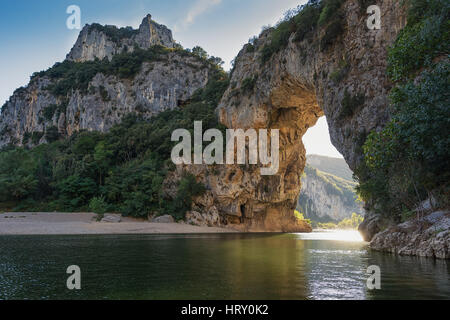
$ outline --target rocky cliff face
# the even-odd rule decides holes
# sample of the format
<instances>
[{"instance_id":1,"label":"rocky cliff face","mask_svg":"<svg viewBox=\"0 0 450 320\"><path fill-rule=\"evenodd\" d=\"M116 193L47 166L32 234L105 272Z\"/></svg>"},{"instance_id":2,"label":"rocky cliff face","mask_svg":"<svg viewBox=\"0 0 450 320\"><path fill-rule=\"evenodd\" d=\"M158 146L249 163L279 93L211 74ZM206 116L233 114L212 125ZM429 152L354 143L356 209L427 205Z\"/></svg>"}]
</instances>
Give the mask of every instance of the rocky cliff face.
<instances>
[{"instance_id":1,"label":"rocky cliff face","mask_svg":"<svg viewBox=\"0 0 450 320\"><path fill-rule=\"evenodd\" d=\"M170 48L178 46L173 39L171 30L166 27L155 22L151 19L151 15L147 15L143 20L138 30L135 30L130 27L122 28L118 28L114 26L102 26L98 24L86 25L81 32L73 48L67 56L67 60L79 62L90 61L97 59L103 60L105 58L111 60L114 55L124 52L132 52L136 46L143 49L147 49L153 46L158 45Z\"/></svg>"},{"instance_id":2,"label":"rocky cliff face","mask_svg":"<svg viewBox=\"0 0 450 320\"><path fill-rule=\"evenodd\" d=\"M50 89L58 84L63 86L65 81L71 86L85 75L76 78L62 79L59 75L53 76L52 71L39 73L33 76L27 87L16 90L8 102L3 106L0 121L0 147L10 143L18 145L33 145L46 142L50 130L56 131L61 136L69 136L80 130L94 130L104 132L121 120L124 115L134 112L148 118L161 111L174 108L185 103L197 89L202 88L207 84L210 73L210 67L199 59L180 50L167 49L153 60L146 60L140 65L136 74L131 77L121 76L120 72L115 74L99 72L89 80L86 81L85 88L74 87L65 94L59 94ZM171 48L175 46L169 29L152 21L148 15L144 20L139 30L120 31L112 27L102 27L107 31L98 31L99 27L88 26L83 29L65 64L76 71L80 64L69 60L84 62L97 58L102 59L106 57L110 59L129 45L128 50L134 50L132 44L145 49L157 44ZM117 44L112 38L123 36ZM105 61L104 66L108 67L112 62ZM91 71L88 65L86 75ZM124 67L130 66L126 61ZM122 34L130 35L129 39Z\"/></svg>"},{"instance_id":3,"label":"rocky cliff face","mask_svg":"<svg viewBox=\"0 0 450 320\"><path fill-rule=\"evenodd\" d=\"M357 196L355 191L356 183L341 178L321 171L311 166L308 162L301 180L302 186L297 208L300 212L304 213L305 217L314 221L323 222L338 222L351 216L353 212L362 215L364 214L362 203L357 201Z\"/></svg>"},{"instance_id":4,"label":"rocky cliff face","mask_svg":"<svg viewBox=\"0 0 450 320\"><path fill-rule=\"evenodd\" d=\"M328 173L353 183L354 179L353 178L353 173L344 159L311 154L312 155L307 155L307 164L316 169L322 172Z\"/></svg>"},{"instance_id":5,"label":"rocky cliff face","mask_svg":"<svg viewBox=\"0 0 450 320\"><path fill-rule=\"evenodd\" d=\"M211 185L211 190L216 200L216 206L230 224L245 223L248 229L284 230L279 226L288 220L296 206L301 187L300 178L304 169L306 160L302 137L309 128L314 125L319 117L326 115L333 145L341 152L352 169L356 168L361 159L361 145L369 131L382 127L389 118L387 94L392 86L386 75L387 48L395 39L397 34L405 24L404 10L399 1L391 0L377 1L382 13L383 27L379 30L367 30L365 8L360 7L360 2L348 0L343 3L340 21L342 32L333 38L327 39L327 28L318 28L299 41L295 33L291 34L288 43L263 62L264 48L270 45L273 30L267 30L252 44L246 45L237 56L231 78L231 84L221 100L218 110L219 120L229 128L254 129L271 128L280 130L280 168L277 175L262 177L258 166L228 166L219 168L222 179Z\"/></svg>"},{"instance_id":6,"label":"rocky cliff face","mask_svg":"<svg viewBox=\"0 0 450 320\"><path fill-rule=\"evenodd\" d=\"M370 244L370 247L375 250L389 252L404 255L414 255L426 257L445 259L450 259L450 211L434 211L427 215L416 220L411 220L400 224L396 226L390 226L383 231L376 234Z\"/></svg>"}]
</instances>

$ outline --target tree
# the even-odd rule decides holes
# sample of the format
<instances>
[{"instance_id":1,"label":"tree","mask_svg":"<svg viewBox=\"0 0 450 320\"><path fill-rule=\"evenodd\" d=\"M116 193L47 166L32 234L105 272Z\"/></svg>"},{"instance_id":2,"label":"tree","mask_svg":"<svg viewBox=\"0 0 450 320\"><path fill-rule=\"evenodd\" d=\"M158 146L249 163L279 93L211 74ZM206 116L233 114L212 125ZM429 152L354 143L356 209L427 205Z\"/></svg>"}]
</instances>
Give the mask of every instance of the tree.
<instances>
[{"instance_id":1,"label":"tree","mask_svg":"<svg viewBox=\"0 0 450 320\"><path fill-rule=\"evenodd\" d=\"M192 49L192 53L197 56L201 58L202 59L208 59L208 55L206 51L202 48L200 46L196 46Z\"/></svg>"},{"instance_id":2,"label":"tree","mask_svg":"<svg viewBox=\"0 0 450 320\"><path fill-rule=\"evenodd\" d=\"M109 168L112 161L113 152L109 149L107 148L106 143L105 141L100 141L96 146L94 152L94 160L95 160L99 175L99 184L102 185L103 181L103 177L107 172L108 168Z\"/></svg>"},{"instance_id":3,"label":"tree","mask_svg":"<svg viewBox=\"0 0 450 320\"><path fill-rule=\"evenodd\" d=\"M220 67L223 66L225 62L219 57L216 57L212 56L207 60L211 63Z\"/></svg>"},{"instance_id":4,"label":"tree","mask_svg":"<svg viewBox=\"0 0 450 320\"><path fill-rule=\"evenodd\" d=\"M45 133L45 137L46 141L50 143L58 140L60 136L59 132L57 127L53 126L52 126L48 128L47 128Z\"/></svg>"}]
</instances>

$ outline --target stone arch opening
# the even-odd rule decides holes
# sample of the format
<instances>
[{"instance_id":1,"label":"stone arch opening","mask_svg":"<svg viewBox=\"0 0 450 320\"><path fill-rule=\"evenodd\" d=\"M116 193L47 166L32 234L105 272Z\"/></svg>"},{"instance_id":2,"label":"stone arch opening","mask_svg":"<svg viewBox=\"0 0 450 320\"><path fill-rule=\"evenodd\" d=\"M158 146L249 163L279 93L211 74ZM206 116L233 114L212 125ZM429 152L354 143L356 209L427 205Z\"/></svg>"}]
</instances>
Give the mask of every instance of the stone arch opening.
<instances>
[{"instance_id":1,"label":"stone arch opening","mask_svg":"<svg viewBox=\"0 0 450 320\"><path fill-rule=\"evenodd\" d=\"M389 119L388 93L393 86L386 75L387 59L387 48L394 40L396 35L404 26L401 7L398 1L383 0L384 20L390 23L391 27L371 32L367 30L364 15L359 15L359 4L353 1L346 1L343 7L342 32L324 48L320 44L326 30L322 28L302 39L297 39L293 33L285 44L266 54L271 47L273 28L264 30L256 40L244 46L236 58L231 75L230 85L221 100L217 110L220 122L230 129L280 129L280 166L278 174L270 177L261 177L256 168L223 167L225 172L232 170L238 172L232 181L225 180L213 188L216 196L218 209L225 218L242 215L236 203L246 203L246 215L253 218L246 219L244 229L259 231L301 231L304 226L297 226L292 213L300 190L300 178L305 166L306 152L302 139L307 130L316 124L319 117L326 116L332 143L343 156L350 168L355 171L363 159L362 146L369 132L381 129Z\"/></svg>"},{"instance_id":2,"label":"stone arch opening","mask_svg":"<svg viewBox=\"0 0 450 320\"><path fill-rule=\"evenodd\" d=\"M296 219L293 213L296 207L301 186L300 179L306 164L306 152L302 138L309 128L315 125L318 119L325 114L319 106L314 86L290 77L285 76L276 88L272 90L268 100L261 104L255 104L248 100L246 108L240 108L231 102L232 107L228 104L219 108L220 121L228 127L238 129L278 129L280 133L280 165L278 173L272 176L261 176L257 168L245 168L234 166L224 168L228 172L225 176L230 177L230 173L238 171L237 175L241 184L238 188L233 188L233 194L221 191L222 195L218 198L224 203L226 222L234 224L236 216L245 230L254 231L283 231L287 232L308 231L310 228ZM233 206L233 202L242 204L238 206ZM232 183L231 179L223 183Z\"/></svg>"}]
</instances>

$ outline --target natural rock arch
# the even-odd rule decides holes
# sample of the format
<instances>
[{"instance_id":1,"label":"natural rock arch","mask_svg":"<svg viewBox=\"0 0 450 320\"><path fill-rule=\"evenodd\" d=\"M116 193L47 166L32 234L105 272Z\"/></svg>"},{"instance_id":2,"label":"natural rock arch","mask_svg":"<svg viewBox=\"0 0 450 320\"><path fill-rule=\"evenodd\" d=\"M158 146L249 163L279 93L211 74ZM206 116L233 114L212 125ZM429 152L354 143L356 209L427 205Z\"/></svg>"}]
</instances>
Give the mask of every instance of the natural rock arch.
<instances>
[{"instance_id":1,"label":"natural rock arch","mask_svg":"<svg viewBox=\"0 0 450 320\"><path fill-rule=\"evenodd\" d=\"M377 1L382 11L382 30L369 30L366 26L366 16L357 1L348 0L343 5L344 31L326 48L320 48L319 43L324 31L319 28L300 42L295 42L295 34L291 35L288 45L277 52L263 64L261 60L261 50L271 39L271 29L264 31L253 45L248 43L237 56L231 78L230 86L223 97L217 111L221 123L229 128L254 129L271 128L280 130L280 169L277 175L262 178L257 167L223 166L218 178L210 179L209 184L219 210L227 223L240 225L247 231L300 231L306 227L298 224L292 215L301 189L300 179L306 160L302 137L310 127L314 125L319 117L325 115L330 129L331 142L343 155L352 170L358 167L362 157L361 145L370 131L380 129L389 119L387 95L392 86L386 75L387 49L406 22L401 4L394 0ZM245 207L245 218L240 210Z\"/></svg>"}]
</instances>

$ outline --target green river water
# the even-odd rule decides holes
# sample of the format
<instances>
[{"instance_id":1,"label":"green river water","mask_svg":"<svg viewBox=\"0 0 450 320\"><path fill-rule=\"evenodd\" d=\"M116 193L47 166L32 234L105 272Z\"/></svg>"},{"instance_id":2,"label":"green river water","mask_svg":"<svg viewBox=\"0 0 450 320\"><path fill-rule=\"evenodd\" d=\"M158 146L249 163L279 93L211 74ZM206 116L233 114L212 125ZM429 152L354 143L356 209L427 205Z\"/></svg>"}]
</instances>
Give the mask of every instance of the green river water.
<instances>
[{"instance_id":1,"label":"green river water","mask_svg":"<svg viewBox=\"0 0 450 320\"><path fill-rule=\"evenodd\" d=\"M0 299L246 299L404 299L450 299L449 261L412 257L402 257L370 251L365 242L359 241L348 233L315 233L309 234L223 234L201 235L137 235L61 236L0 236ZM81 290L69 291L66 286L66 268L71 265L78 265L81 270ZM372 265L380 266L381 273L381 290L367 290L367 268Z\"/></svg>"}]
</instances>

